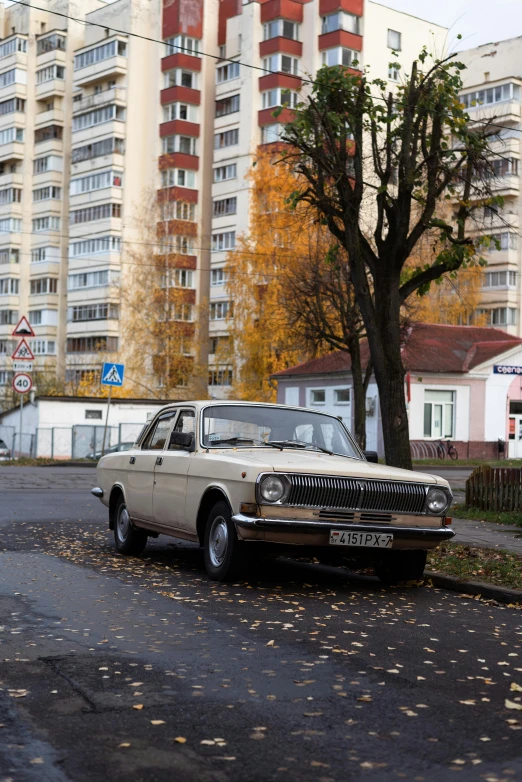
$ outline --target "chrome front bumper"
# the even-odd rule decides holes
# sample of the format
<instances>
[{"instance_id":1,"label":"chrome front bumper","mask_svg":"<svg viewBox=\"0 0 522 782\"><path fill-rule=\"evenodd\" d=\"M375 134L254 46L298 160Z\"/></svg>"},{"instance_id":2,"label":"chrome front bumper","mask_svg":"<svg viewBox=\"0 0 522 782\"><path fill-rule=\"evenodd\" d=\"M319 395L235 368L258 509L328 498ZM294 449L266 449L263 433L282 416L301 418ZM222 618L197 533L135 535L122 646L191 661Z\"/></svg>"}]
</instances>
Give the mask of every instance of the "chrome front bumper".
<instances>
[{"instance_id":1,"label":"chrome front bumper","mask_svg":"<svg viewBox=\"0 0 522 782\"><path fill-rule=\"evenodd\" d=\"M273 519L250 516L239 513L231 517L236 527L261 531L297 532L308 533L329 532L331 529L364 532L388 533L399 539L422 539L426 541L439 543L454 537L455 533L450 527L435 528L409 527L369 523L362 524L338 522L334 520L330 521L312 521L293 519Z\"/></svg>"}]
</instances>

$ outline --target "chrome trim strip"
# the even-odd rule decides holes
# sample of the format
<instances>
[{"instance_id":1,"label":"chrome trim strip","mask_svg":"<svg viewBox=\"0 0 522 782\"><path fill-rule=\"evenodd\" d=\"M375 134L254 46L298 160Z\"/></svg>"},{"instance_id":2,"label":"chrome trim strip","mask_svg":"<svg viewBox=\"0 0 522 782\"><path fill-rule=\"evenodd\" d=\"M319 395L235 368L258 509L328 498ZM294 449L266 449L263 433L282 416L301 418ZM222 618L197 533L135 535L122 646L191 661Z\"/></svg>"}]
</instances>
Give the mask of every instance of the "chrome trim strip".
<instances>
[{"instance_id":1,"label":"chrome trim strip","mask_svg":"<svg viewBox=\"0 0 522 782\"><path fill-rule=\"evenodd\" d=\"M95 487L91 489L91 494L92 494L96 497L101 499L104 495L104 492L102 488L98 487Z\"/></svg>"}]
</instances>

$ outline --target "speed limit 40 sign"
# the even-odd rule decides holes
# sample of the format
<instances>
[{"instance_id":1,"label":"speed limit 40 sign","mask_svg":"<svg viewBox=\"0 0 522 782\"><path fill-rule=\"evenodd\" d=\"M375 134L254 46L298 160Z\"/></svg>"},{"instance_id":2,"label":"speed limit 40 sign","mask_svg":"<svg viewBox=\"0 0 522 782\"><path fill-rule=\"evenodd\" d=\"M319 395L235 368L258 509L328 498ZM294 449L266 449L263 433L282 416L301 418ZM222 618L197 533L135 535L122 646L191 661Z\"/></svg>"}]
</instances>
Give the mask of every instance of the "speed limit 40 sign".
<instances>
[{"instance_id":1,"label":"speed limit 40 sign","mask_svg":"<svg viewBox=\"0 0 522 782\"><path fill-rule=\"evenodd\" d=\"M32 380L29 374L23 373L19 373L14 376L12 383L13 387L16 392L20 394L24 394L30 391L32 387Z\"/></svg>"}]
</instances>

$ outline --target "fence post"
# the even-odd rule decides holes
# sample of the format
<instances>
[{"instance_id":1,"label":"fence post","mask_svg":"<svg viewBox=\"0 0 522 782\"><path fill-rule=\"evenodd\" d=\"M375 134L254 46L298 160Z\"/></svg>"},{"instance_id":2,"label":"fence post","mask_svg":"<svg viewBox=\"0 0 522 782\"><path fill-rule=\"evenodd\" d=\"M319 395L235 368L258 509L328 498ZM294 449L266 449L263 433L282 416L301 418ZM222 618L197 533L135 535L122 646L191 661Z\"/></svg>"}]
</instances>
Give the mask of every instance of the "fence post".
<instances>
[{"instance_id":1,"label":"fence post","mask_svg":"<svg viewBox=\"0 0 522 782\"><path fill-rule=\"evenodd\" d=\"M51 458L54 459L54 427L52 427L51 430Z\"/></svg>"}]
</instances>

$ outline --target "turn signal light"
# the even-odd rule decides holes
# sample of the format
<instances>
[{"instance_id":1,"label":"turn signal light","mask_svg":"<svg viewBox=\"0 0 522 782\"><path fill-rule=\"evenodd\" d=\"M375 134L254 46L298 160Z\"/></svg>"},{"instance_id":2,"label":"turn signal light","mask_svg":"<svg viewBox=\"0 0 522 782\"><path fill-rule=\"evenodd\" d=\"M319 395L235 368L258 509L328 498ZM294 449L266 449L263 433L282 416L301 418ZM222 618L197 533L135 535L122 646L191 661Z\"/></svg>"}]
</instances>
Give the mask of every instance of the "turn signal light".
<instances>
[{"instance_id":1,"label":"turn signal light","mask_svg":"<svg viewBox=\"0 0 522 782\"><path fill-rule=\"evenodd\" d=\"M451 525L452 521L452 518L450 517L446 517L444 520L444 525L447 526Z\"/></svg>"},{"instance_id":2,"label":"turn signal light","mask_svg":"<svg viewBox=\"0 0 522 782\"><path fill-rule=\"evenodd\" d=\"M252 514L256 514L257 512L257 504L255 503L241 503L240 506L240 511L241 513Z\"/></svg>"}]
</instances>

